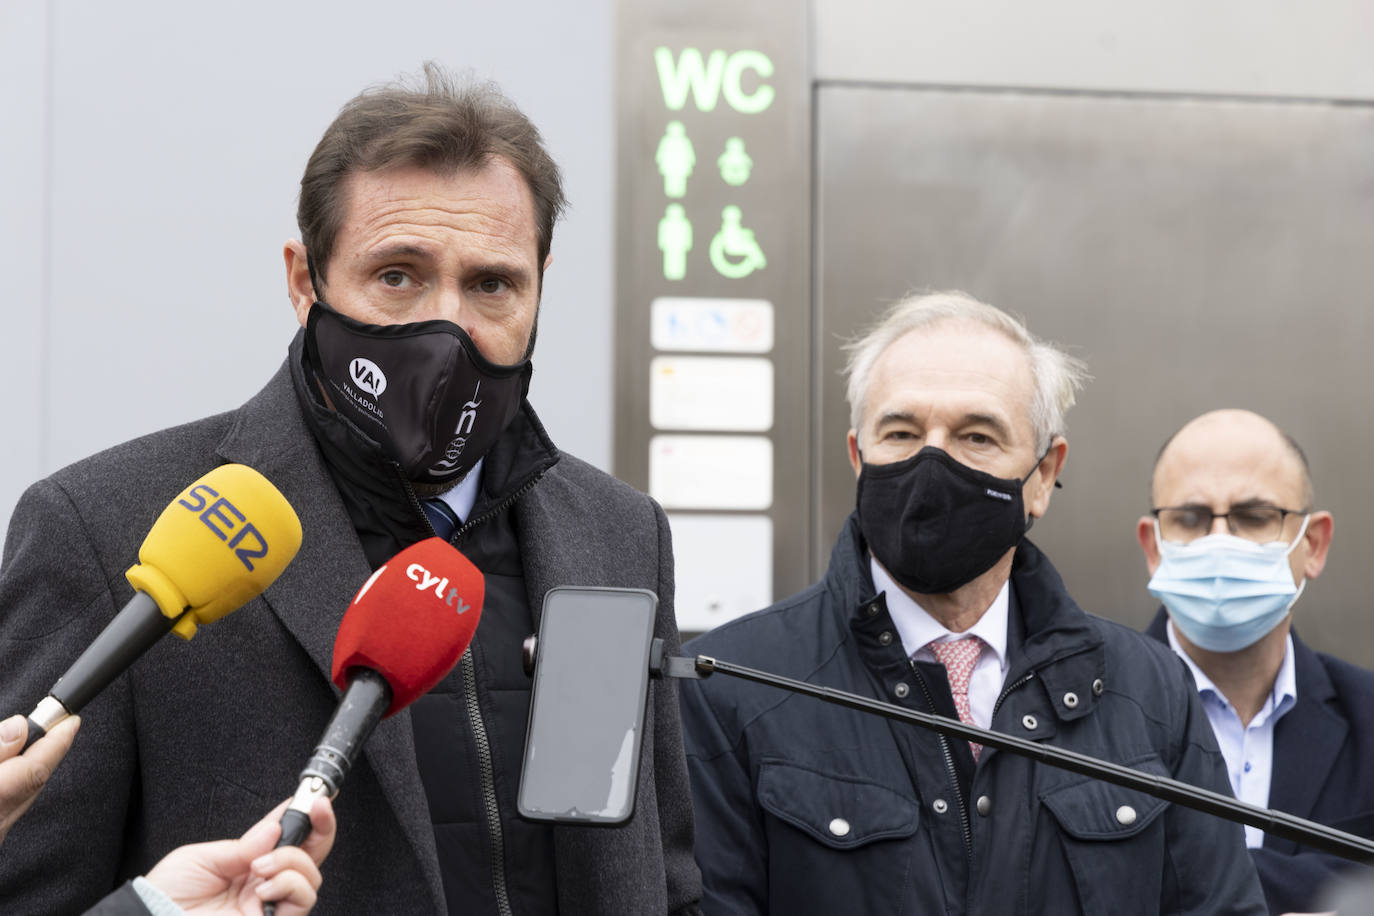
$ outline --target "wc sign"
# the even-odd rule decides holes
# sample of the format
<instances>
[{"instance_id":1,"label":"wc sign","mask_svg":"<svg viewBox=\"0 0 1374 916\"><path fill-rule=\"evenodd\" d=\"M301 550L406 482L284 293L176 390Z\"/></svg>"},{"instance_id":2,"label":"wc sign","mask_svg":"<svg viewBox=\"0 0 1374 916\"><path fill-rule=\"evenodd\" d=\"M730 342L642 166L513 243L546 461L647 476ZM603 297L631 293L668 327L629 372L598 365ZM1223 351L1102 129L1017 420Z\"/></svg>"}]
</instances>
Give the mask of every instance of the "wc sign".
<instances>
[{"instance_id":1,"label":"wc sign","mask_svg":"<svg viewBox=\"0 0 1374 916\"><path fill-rule=\"evenodd\" d=\"M729 107L742 114L755 114L765 111L774 101L775 89L766 81L774 75L774 64L765 54L754 50L727 51L714 49L704 56L699 48L685 48L676 54L668 47L660 46L655 49L654 58L665 105L671 111L681 111L690 98L701 112L713 112L722 96Z\"/></svg>"}]
</instances>

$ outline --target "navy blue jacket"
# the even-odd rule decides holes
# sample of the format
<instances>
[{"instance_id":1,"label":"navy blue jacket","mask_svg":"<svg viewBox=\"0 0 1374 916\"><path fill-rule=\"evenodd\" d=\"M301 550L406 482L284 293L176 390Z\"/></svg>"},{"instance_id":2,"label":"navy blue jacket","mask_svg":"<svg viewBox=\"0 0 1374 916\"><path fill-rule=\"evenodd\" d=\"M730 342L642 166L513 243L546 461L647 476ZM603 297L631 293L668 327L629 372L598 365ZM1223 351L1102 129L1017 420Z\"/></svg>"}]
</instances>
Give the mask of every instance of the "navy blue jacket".
<instances>
[{"instance_id":1,"label":"navy blue jacket","mask_svg":"<svg viewBox=\"0 0 1374 916\"><path fill-rule=\"evenodd\" d=\"M697 830L696 853L705 884L704 911L711 914L1057 914L1264 913L1263 898L1238 825L988 747L976 765L966 742L719 674L684 683L681 698ZM1026 541L1017 550L1011 578L1007 679L992 720L995 729L1229 792L1223 761L1185 666L1170 651L1130 630L1086 614L1069 597L1052 565ZM881 596L875 596L857 524L851 516L822 581L796 596L723 626L689 644L686 650L955 717L943 667L908 660Z\"/></svg>"},{"instance_id":2,"label":"navy blue jacket","mask_svg":"<svg viewBox=\"0 0 1374 916\"><path fill-rule=\"evenodd\" d=\"M1374 838L1374 680L1374 673L1308 647L1292 632L1298 701L1275 725L1269 807L1365 837ZM1337 875L1361 868L1345 859L1304 848L1292 841L1266 834L1263 847L1251 850L1271 913L1320 910L1323 892ZM1146 633L1167 644L1165 609L1161 608Z\"/></svg>"}]
</instances>

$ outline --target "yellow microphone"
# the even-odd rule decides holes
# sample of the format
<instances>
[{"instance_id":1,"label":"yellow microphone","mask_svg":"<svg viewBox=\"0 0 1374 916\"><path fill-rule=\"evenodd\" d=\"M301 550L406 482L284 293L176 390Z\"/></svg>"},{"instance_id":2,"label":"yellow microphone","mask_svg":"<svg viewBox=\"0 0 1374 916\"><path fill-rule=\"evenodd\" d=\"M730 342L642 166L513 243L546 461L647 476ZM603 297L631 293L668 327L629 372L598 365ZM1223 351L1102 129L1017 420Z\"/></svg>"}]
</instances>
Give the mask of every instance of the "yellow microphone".
<instances>
[{"instance_id":1,"label":"yellow microphone","mask_svg":"<svg viewBox=\"0 0 1374 916\"><path fill-rule=\"evenodd\" d=\"M245 465L229 464L218 467L195 481L164 509L140 547L139 561L125 573L136 594L56 683L28 718L27 747L68 716L75 714L169 629L188 641L200 625L212 623L256 597L276 579L297 553L303 536L299 519L283 495L261 474Z\"/></svg>"}]
</instances>

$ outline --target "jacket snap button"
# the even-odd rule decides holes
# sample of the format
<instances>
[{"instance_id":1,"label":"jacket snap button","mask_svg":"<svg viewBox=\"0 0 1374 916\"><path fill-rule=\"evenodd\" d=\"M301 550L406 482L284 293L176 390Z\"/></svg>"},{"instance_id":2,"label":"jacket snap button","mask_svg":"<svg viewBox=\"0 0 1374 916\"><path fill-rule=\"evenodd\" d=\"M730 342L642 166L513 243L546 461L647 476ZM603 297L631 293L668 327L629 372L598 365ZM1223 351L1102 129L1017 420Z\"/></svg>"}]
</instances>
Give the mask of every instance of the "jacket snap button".
<instances>
[{"instance_id":1,"label":"jacket snap button","mask_svg":"<svg viewBox=\"0 0 1374 916\"><path fill-rule=\"evenodd\" d=\"M948 809L948 803L943 799L936 799L932 804L933 810L938 814L944 814Z\"/></svg>"},{"instance_id":2,"label":"jacket snap button","mask_svg":"<svg viewBox=\"0 0 1374 916\"><path fill-rule=\"evenodd\" d=\"M1132 824L1136 821L1137 815L1135 809L1130 806L1123 805L1116 810L1116 818L1121 825L1128 826Z\"/></svg>"},{"instance_id":3,"label":"jacket snap button","mask_svg":"<svg viewBox=\"0 0 1374 916\"><path fill-rule=\"evenodd\" d=\"M885 631L879 634L878 641L883 646L887 646L891 644L893 640L893 634L889 631Z\"/></svg>"},{"instance_id":4,"label":"jacket snap button","mask_svg":"<svg viewBox=\"0 0 1374 916\"><path fill-rule=\"evenodd\" d=\"M897 683L894 688L894 694L899 698L904 698L908 696L910 689L906 683Z\"/></svg>"},{"instance_id":5,"label":"jacket snap button","mask_svg":"<svg viewBox=\"0 0 1374 916\"><path fill-rule=\"evenodd\" d=\"M1099 678L1100 679L1095 679L1092 685L1092 691L1095 696L1101 696L1104 690L1104 684L1103 680Z\"/></svg>"},{"instance_id":6,"label":"jacket snap button","mask_svg":"<svg viewBox=\"0 0 1374 916\"><path fill-rule=\"evenodd\" d=\"M879 611L878 603L876 601L869 604L866 608L866 612L867 616L872 617L877 615Z\"/></svg>"},{"instance_id":7,"label":"jacket snap button","mask_svg":"<svg viewBox=\"0 0 1374 916\"><path fill-rule=\"evenodd\" d=\"M979 815L986 816L991 812L992 806L990 796L984 795L979 797L976 803L976 809Z\"/></svg>"},{"instance_id":8,"label":"jacket snap button","mask_svg":"<svg viewBox=\"0 0 1374 916\"><path fill-rule=\"evenodd\" d=\"M842 818L834 818L828 825L829 830L835 837L843 837L849 834L851 828L849 822Z\"/></svg>"},{"instance_id":9,"label":"jacket snap button","mask_svg":"<svg viewBox=\"0 0 1374 916\"><path fill-rule=\"evenodd\" d=\"M1063 697L1063 703L1066 708L1073 709L1078 705L1079 700L1075 692L1067 692Z\"/></svg>"},{"instance_id":10,"label":"jacket snap button","mask_svg":"<svg viewBox=\"0 0 1374 916\"><path fill-rule=\"evenodd\" d=\"M1022 725L1027 730L1035 730L1038 725L1038 721L1035 716L1027 714L1022 719Z\"/></svg>"}]
</instances>

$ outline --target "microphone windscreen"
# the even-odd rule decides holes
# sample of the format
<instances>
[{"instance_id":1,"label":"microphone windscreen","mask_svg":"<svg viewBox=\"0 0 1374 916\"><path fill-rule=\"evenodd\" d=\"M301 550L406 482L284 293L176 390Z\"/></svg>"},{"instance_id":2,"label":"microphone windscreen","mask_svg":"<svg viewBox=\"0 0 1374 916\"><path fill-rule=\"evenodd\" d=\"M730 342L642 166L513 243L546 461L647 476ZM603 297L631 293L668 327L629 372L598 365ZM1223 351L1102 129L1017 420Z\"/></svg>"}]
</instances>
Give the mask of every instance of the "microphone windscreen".
<instances>
[{"instance_id":1,"label":"microphone windscreen","mask_svg":"<svg viewBox=\"0 0 1374 916\"><path fill-rule=\"evenodd\" d=\"M285 497L260 473L242 464L226 464L214 469L187 487L160 515L139 549L139 561L125 574L131 585L153 597L164 615L174 618L189 610L172 629L189 640L199 624L211 623L253 599L272 583L296 555L303 537L300 521Z\"/></svg>"},{"instance_id":2,"label":"microphone windscreen","mask_svg":"<svg viewBox=\"0 0 1374 916\"><path fill-rule=\"evenodd\" d=\"M452 668L472 640L478 624L484 596L484 580L480 571L459 551L436 536L407 547L378 568L359 591L345 613L335 643L331 678L341 690L346 689L348 672L357 667L370 668L383 676L392 688L392 702L385 715L390 716L433 688Z\"/></svg>"}]
</instances>

